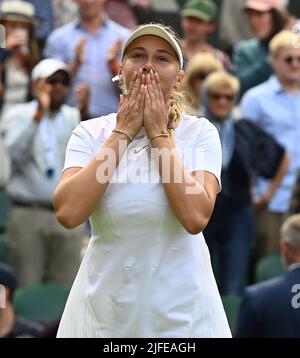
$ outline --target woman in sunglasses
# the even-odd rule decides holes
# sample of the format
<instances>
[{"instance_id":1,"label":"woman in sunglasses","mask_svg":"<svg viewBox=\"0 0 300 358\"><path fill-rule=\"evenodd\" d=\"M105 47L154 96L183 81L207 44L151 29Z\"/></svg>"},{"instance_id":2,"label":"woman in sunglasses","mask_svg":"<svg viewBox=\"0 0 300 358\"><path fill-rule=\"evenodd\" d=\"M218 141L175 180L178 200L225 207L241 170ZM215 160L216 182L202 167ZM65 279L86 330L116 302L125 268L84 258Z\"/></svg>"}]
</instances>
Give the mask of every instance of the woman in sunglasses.
<instances>
[{"instance_id":1,"label":"woman in sunglasses","mask_svg":"<svg viewBox=\"0 0 300 358\"><path fill-rule=\"evenodd\" d=\"M254 174L262 176L271 180L270 190L268 194L271 199L285 172L288 164L288 160L284 150L274 139L250 121L244 120L233 121L232 114L239 91L239 81L231 75L225 72L216 72L208 76L203 85L203 99L205 107L205 115L217 128L220 136L222 148L222 191L217 198L214 212L208 225L205 230L205 237L212 255L218 253L218 265L220 273L219 280L219 288L222 295L232 294L237 295L241 294L247 279L248 267L253 240L254 224L251 194L251 179Z\"/></svg>"},{"instance_id":2,"label":"woman in sunglasses","mask_svg":"<svg viewBox=\"0 0 300 358\"><path fill-rule=\"evenodd\" d=\"M224 69L223 65L213 54L207 53L200 53L192 57L189 63L184 79L184 90L186 94L189 107L189 113L193 115L199 116L201 113L201 86L206 77L211 73L215 71Z\"/></svg>"}]
</instances>

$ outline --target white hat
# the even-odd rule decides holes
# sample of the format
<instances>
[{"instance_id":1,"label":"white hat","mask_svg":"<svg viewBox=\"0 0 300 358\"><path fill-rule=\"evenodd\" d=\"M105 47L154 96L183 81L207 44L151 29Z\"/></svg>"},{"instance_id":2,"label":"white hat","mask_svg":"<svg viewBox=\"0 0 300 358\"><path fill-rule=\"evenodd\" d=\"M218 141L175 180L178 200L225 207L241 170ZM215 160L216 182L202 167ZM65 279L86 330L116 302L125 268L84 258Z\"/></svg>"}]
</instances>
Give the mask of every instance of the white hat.
<instances>
[{"instance_id":1,"label":"white hat","mask_svg":"<svg viewBox=\"0 0 300 358\"><path fill-rule=\"evenodd\" d=\"M39 22L36 16L35 15L35 8L32 4L25 1L16 0L12 0L10 1L5 1L0 4L0 20L21 21L27 22L32 24L36 24Z\"/></svg>"},{"instance_id":2,"label":"white hat","mask_svg":"<svg viewBox=\"0 0 300 358\"><path fill-rule=\"evenodd\" d=\"M52 59L48 58L50 59L45 59L41 61L33 68L31 76L32 80L42 79L47 78L54 74L56 72L60 70L67 72L69 75L69 67L63 62L59 60L55 59Z\"/></svg>"},{"instance_id":3,"label":"white hat","mask_svg":"<svg viewBox=\"0 0 300 358\"><path fill-rule=\"evenodd\" d=\"M178 57L180 65L180 68L183 69L184 65L183 53L179 45L177 40L167 31L161 26L157 24L149 24L138 27L135 31L134 31L126 41L123 46L121 54L121 59L123 60L126 50L131 43L136 39L142 36L149 35L151 35L159 37L163 39L169 43L176 53Z\"/></svg>"}]
</instances>

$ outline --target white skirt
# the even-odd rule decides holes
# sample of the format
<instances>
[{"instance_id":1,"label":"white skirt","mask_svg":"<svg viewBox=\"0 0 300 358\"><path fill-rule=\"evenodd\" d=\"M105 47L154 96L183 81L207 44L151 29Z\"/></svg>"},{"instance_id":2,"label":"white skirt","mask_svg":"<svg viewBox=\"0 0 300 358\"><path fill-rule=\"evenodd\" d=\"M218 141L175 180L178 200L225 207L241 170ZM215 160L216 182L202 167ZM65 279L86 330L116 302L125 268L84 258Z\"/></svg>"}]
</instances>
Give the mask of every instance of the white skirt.
<instances>
[{"instance_id":1,"label":"white skirt","mask_svg":"<svg viewBox=\"0 0 300 358\"><path fill-rule=\"evenodd\" d=\"M57 338L116 338L114 337L109 337L101 330L101 326L93 312L87 295L89 284L87 268L89 255L86 254L84 257L68 298L64 312L62 316L57 335ZM214 296L213 300L208 299L206 302L199 302L195 315L203 318L203 309L210 315L203 321L190 330L188 338L230 338L232 337L222 303L219 295ZM163 338L162 336L158 337L144 337L147 338ZM212 313L216 310L216 314Z\"/></svg>"}]
</instances>

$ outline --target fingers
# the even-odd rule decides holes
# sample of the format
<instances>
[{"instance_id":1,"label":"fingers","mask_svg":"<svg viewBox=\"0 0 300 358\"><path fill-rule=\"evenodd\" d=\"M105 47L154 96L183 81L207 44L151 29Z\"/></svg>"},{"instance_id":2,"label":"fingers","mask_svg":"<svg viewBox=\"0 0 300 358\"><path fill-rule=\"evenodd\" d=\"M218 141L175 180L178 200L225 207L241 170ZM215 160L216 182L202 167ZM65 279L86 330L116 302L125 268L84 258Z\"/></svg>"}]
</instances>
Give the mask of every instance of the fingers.
<instances>
[{"instance_id":1,"label":"fingers","mask_svg":"<svg viewBox=\"0 0 300 358\"><path fill-rule=\"evenodd\" d=\"M45 83L44 88L43 86L43 90L46 94L50 95L51 92L53 87L52 86L52 85Z\"/></svg>"},{"instance_id":2,"label":"fingers","mask_svg":"<svg viewBox=\"0 0 300 358\"><path fill-rule=\"evenodd\" d=\"M128 98L135 100L139 93L142 82L142 69L140 69L137 74L136 80L134 82L132 89L128 94Z\"/></svg>"},{"instance_id":3,"label":"fingers","mask_svg":"<svg viewBox=\"0 0 300 358\"><path fill-rule=\"evenodd\" d=\"M146 77L146 80L147 88L150 100L153 107L157 105L157 94L153 85L154 84L153 82L154 78L153 76L153 72L152 69Z\"/></svg>"},{"instance_id":4,"label":"fingers","mask_svg":"<svg viewBox=\"0 0 300 358\"><path fill-rule=\"evenodd\" d=\"M135 70L134 72L131 79L128 90L127 91L127 96L130 96L133 89L133 87L137 78L138 74L137 70L136 72Z\"/></svg>"},{"instance_id":5,"label":"fingers","mask_svg":"<svg viewBox=\"0 0 300 358\"><path fill-rule=\"evenodd\" d=\"M138 111L141 113L143 113L144 109L145 97L145 89L146 89L144 84L142 84L140 88L140 91L137 98Z\"/></svg>"},{"instance_id":6,"label":"fingers","mask_svg":"<svg viewBox=\"0 0 300 358\"><path fill-rule=\"evenodd\" d=\"M46 79L39 79L38 81L37 79L36 88L40 91L38 92L43 92L50 93L52 89L52 86L46 82Z\"/></svg>"},{"instance_id":7,"label":"fingers","mask_svg":"<svg viewBox=\"0 0 300 358\"><path fill-rule=\"evenodd\" d=\"M125 97L124 95L120 95L119 109L120 108L121 108L124 103Z\"/></svg>"},{"instance_id":8,"label":"fingers","mask_svg":"<svg viewBox=\"0 0 300 358\"><path fill-rule=\"evenodd\" d=\"M165 101L164 96L162 91L160 79L158 74L157 71L154 75L155 86L157 90L159 100L163 102ZM166 104L167 106L167 103Z\"/></svg>"},{"instance_id":9,"label":"fingers","mask_svg":"<svg viewBox=\"0 0 300 358\"><path fill-rule=\"evenodd\" d=\"M151 101L149 91L148 85L145 85L144 90L144 103L145 111L149 110L151 107Z\"/></svg>"},{"instance_id":10,"label":"fingers","mask_svg":"<svg viewBox=\"0 0 300 358\"><path fill-rule=\"evenodd\" d=\"M76 47L77 50L82 50L82 48L86 45L87 39L85 36L81 38L77 44Z\"/></svg>"}]
</instances>

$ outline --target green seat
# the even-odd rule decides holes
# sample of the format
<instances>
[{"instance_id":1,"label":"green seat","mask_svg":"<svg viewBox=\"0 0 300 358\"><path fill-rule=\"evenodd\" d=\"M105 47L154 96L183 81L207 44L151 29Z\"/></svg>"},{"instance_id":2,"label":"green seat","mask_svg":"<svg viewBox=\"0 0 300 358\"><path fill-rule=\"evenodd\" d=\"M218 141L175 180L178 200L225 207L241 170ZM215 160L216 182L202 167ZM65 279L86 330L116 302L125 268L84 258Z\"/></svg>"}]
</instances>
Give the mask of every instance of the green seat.
<instances>
[{"instance_id":1,"label":"green seat","mask_svg":"<svg viewBox=\"0 0 300 358\"><path fill-rule=\"evenodd\" d=\"M8 263L9 255L9 250L5 241L5 236L4 234L0 234L0 262Z\"/></svg>"},{"instance_id":2,"label":"green seat","mask_svg":"<svg viewBox=\"0 0 300 358\"><path fill-rule=\"evenodd\" d=\"M43 323L47 323L58 318L62 315L69 293L69 289L55 284L46 283L48 284L39 284L17 289L14 296L14 307L17 314L25 318Z\"/></svg>"},{"instance_id":3,"label":"green seat","mask_svg":"<svg viewBox=\"0 0 300 358\"><path fill-rule=\"evenodd\" d=\"M222 295L222 300L224 308L228 321L232 334L234 334L237 322L238 314L241 301L241 297L233 295L224 295L223 297Z\"/></svg>"},{"instance_id":4,"label":"green seat","mask_svg":"<svg viewBox=\"0 0 300 358\"><path fill-rule=\"evenodd\" d=\"M255 282L259 282L263 281L282 275L285 271L281 262L280 256L277 254L274 255L265 257L260 260L257 264L255 270Z\"/></svg>"},{"instance_id":5,"label":"green seat","mask_svg":"<svg viewBox=\"0 0 300 358\"><path fill-rule=\"evenodd\" d=\"M0 233L5 231L6 229L8 218L11 206L11 201L7 195L2 191L0 191Z\"/></svg>"}]
</instances>

